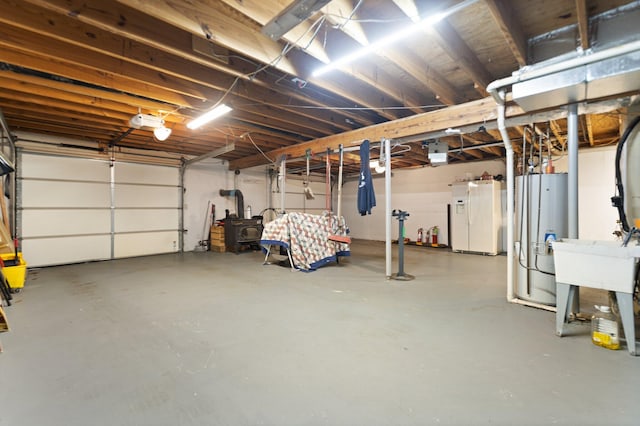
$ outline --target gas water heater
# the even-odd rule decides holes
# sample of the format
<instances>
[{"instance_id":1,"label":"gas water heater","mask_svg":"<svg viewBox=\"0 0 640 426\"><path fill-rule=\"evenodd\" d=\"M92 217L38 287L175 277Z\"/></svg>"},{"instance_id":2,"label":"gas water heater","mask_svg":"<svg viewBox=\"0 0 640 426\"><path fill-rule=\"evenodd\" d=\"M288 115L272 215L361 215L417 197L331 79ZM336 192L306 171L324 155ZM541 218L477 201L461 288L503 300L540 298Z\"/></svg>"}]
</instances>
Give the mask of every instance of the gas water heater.
<instances>
[{"instance_id":1,"label":"gas water heater","mask_svg":"<svg viewBox=\"0 0 640 426\"><path fill-rule=\"evenodd\" d=\"M529 174L516 177L516 213L515 246L516 252L514 257L516 262L516 293L518 298L537 303L554 306L556 302L555 272L552 242L568 236L568 195L568 176L565 172L553 174Z\"/></svg>"}]
</instances>

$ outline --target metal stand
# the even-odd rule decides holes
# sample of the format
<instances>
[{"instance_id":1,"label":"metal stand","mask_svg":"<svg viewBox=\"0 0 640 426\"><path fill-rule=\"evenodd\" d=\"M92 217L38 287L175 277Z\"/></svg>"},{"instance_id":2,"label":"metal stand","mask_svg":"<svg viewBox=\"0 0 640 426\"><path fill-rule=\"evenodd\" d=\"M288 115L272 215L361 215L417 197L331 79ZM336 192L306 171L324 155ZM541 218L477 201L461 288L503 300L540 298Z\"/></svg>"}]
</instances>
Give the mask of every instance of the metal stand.
<instances>
[{"instance_id":1,"label":"metal stand","mask_svg":"<svg viewBox=\"0 0 640 426\"><path fill-rule=\"evenodd\" d=\"M265 259L264 257L263 265L269 265L274 263L269 260L269 257L271 253L272 244L269 244L266 249ZM291 270L291 271L295 271L295 269L293 261L291 255L290 250L287 246L286 250Z\"/></svg>"},{"instance_id":2,"label":"metal stand","mask_svg":"<svg viewBox=\"0 0 640 426\"><path fill-rule=\"evenodd\" d=\"M404 223L405 219L409 216L409 212L398 210L393 210L392 216L397 218L399 220L398 255L399 270L396 274L392 274L391 278L396 280L409 281L414 279L415 277L404 272Z\"/></svg>"}]
</instances>

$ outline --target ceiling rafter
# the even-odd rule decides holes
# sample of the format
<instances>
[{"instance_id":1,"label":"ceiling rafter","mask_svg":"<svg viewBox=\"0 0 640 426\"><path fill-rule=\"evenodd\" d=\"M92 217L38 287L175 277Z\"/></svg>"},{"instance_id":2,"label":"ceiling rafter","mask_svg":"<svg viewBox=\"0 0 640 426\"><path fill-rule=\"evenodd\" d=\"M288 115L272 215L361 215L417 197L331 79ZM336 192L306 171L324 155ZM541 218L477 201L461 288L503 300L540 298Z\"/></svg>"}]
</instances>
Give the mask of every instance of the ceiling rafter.
<instances>
[{"instance_id":1,"label":"ceiling rafter","mask_svg":"<svg viewBox=\"0 0 640 426\"><path fill-rule=\"evenodd\" d=\"M415 112L422 112L421 106L423 102L411 91L398 86L397 82L378 68L376 64L369 61L366 65L354 64L341 68L339 72L348 73L388 96L397 100L409 107ZM311 43L309 38L315 34L314 26L318 21L312 23L308 21L303 22L287 33L284 38L287 42L297 46L307 53L323 63L329 63L330 59L324 47L318 45L317 39L312 39L316 43ZM257 3L263 3L258 0L246 0L241 3L234 1L225 0L225 3L255 20L264 26L269 20L271 15L263 8L257 7ZM310 78L315 82L321 82L333 76L316 79Z\"/></svg>"},{"instance_id":2,"label":"ceiling rafter","mask_svg":"<svg viewBox=\"0 0 640 426\"><path fill-rule=\"evenodd\" d=\"M212 66L225 68L223 63L199 56L192 50L192 35L204 36L205 32L216 42L230 49L240 52L258 62L270 64L275 68L290 75L298 75L297 69L288 57L282 57L276 62L284 46L259 33L258 24L251 27L246 26L247 19L234 20L224 10L220 10L221 4L195 1L179 10L169 2L159 0L152 3L134 0L122 0L118 3L106 3L95 0L71 3L61 0L25 0L30 3L64 15L69 15L81 21L105 30L187 59L201 61ZM365 105L373 107L375 102L361 93L357 95L350 94L346 84L337 90L337 86L328 84L327 89L342 96L351 97ZM171 24L184 31L161 31L167 24ZM393 119L397 116L390 115L386 118Z\"/></svg>"},{"instance_id":3,"label":"ceiling rafter","mask_svg":"<svg viewBox=\"0 0 640 426\"><path fill-rule=\"evenodd\" d=\"M486 96L486 88L493 79L491 75L480 61L472 50L449 23L444 20L435 24L431 33L449 56L457 62L461 69L471 78L474 83L474 87L481 95Z\"/></svg>"},{"instance_id":4,"label":"ceiling rafter","mask_svg":"<svg viewBox=\"0 0 640 426\"><path fill-rule=\"evenodd\" d=\"M526 38L523 33L520 25L516 20L510 3L504 0L484 0L496 22L509 47L520 67L526 66L527 62Z\"/></svg>"},{"instance_id":5,"label":"ceiling rafter","mask_svg":"<svg viewBox=\"0 0 640 426\"><path fill-rule=\"evenodd\" d=\"M356 41L361 45L367 45L369 42L368 36L362 25L357 21L359 17L358 13L354 8L353 3L349 0L333 0L321 10L328 22L338 29L343 32Z\"/></svg>"},{"instance_id":6,"label":"ceiling rafter","mask_svg":"<svg viewBox=\"0 0 640 426\"><path fill-rule=\"evenodd\" d=\"M420 83L434 93L436 99L446 105L452 105L458 102L458 96L455 89L448 83L446 79L430 66L425 66L423 62L413 53L399 46L393 46L393 47L381 49L373 53L377 56L382 57L391 62L396 64L401 68L409 75ZM368 36L360 37L364 32L361 26L357 27L361 30L356 32L357 36L353 36L349 30L351 21L347 22L345 25L339 24L337 19L333 18L335 22L344 33L348 35L361 45L367 45ZM417 9L413 0L397 0L396 4L402 3L401 9L410 17L409 13L415 13L413 17L417 16ZM350 16L354 12L353 8L348 9L348 4L342 3L340 11ZM422 112L419 108L415 108L413 112ZM329 4L330 5L334 4L335 0Z\"/></svg>"},{"instance_id":7,"label":"ceiling rafter","mask_svg":"<svg viewBox=\"0 0 640 426\"><path fill-rule=\"evenodd\" d=\"M417 6L415 0L393 0L393 3L406 15L414 22L418 22L420 18L420 14Z\"/></svg>"},{"instance_id":8,"label":"ceiling rafter","mask_svg":"<svg viewBox=\"0 0 640 426\"><path fill-rule=\"evenodd\" d=\"M587 50L590 46L589 36L588 21L588 14L587 9L586 0L575 0L577 21L579 33L579 37L580 45L583 50Z\"/></svg>"}]
</instances>

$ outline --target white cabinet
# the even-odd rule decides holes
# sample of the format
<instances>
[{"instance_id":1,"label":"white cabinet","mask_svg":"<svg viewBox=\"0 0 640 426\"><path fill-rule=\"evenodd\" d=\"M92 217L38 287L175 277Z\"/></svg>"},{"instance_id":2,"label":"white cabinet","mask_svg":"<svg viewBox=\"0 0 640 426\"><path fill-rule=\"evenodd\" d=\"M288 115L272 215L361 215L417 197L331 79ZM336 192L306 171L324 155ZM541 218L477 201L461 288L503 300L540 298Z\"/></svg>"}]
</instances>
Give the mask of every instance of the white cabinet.
<instances>
[{"instance_id":1,"label":"white cabinet","mask_svg":"<svg viewBox=\"0 0 640 426\"><path fill-rule=\"evenodd\" d=\"M477 181L457 182L452 185L451 245L453 251L466 252L474 252L495 255L499 252L500 230L502 221L501 208L501 183L493 180L475 180Z\"/></svg>"}]
</instances>

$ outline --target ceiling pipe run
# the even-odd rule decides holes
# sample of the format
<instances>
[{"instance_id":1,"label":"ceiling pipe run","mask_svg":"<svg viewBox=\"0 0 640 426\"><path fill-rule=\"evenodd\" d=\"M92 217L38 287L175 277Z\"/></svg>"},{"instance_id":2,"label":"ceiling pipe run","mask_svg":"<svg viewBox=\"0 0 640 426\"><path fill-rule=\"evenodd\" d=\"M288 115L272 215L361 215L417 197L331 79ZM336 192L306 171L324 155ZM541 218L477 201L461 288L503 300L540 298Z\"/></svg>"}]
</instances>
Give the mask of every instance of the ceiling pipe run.
<instances>
[{"instance_id":1,"label":"ceiling pipe run","mask_svg":"<svg viewBox=\"0 0 640 426\"><path fill-rule=\"evenodd\" d=\"M631 87L637 88L637 76L640 71L640 40L597 52L587 51L578 53L578 57L562 61L551 60L533 67L526 67L506 78L494 81L487 86L487 91L496 101L498 112L498 125L507 153L507 214L508 218L507 231L507 298L509 302L555 311L554 307L518 299L514 292L514 213L513 209L514 191L514 179L513 154L505 120L506 94L508 89L525 82L532 83L525 88L531 91L519 98L513 97L516 104L520 100L523 104L519 105L525 110L533 105L537 108L549 108L561 105L568 105L568 143L570 151L569 166L569 238L577 238L578 233L577 202L577 173L578 131L577 124L578 102L591 100L628 93ZM581 67L588 67L577 71L578 77L567 74L560 74ZM564 84L558 85L555 77L564 78Z\"/></svg>"},{"instance_id":2,"label":"ceiling pipe run","mask_svg":"<svg viewBox=\"0 0 640 426\"><path fill-rule=\"evenodd\" d=\"M581 52L580 56L563 61L544 65L547 61L534 67L525 67L513 73L512 77L508 77L494 81L488 85L486 90L494 99L499 106L504 100L500 99L499 90L505 88L511 87L515 84L524 82L577 68L583 66L605 61L610 59L640 52L640 40L593 53L591 50ZM621 70L611 69L611 73ZM556 105L547 105L550 107Z\"/></svg>"}]
</instances>

